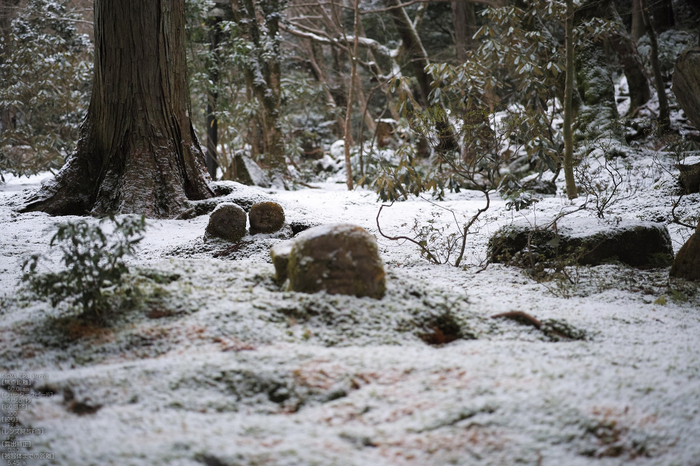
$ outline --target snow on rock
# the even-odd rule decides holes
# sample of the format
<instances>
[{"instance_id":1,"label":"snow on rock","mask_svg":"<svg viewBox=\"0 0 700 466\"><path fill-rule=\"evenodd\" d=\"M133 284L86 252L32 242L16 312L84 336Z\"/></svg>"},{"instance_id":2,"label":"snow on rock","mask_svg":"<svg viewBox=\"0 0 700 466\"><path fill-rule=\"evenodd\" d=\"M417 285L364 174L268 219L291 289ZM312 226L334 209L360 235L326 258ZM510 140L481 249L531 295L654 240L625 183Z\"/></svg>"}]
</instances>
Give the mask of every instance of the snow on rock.
<instances>
[{"instance_id":1,"label":"snow on rock","mask_svg":"<svg viewBox=\"0 0 700 466\"><path fill-rule=\"evenodd\" d=\"M344 157L344 140L337 140L332 144L330 148L330 152L333 158L338 159L343 159Z\"/></svg>"},{"instance_id":2,"label":"snow on rock","mask_svg":"<svg viewBox=\"0 0 700 466\"><path fill-rule=\"evenodd\" d=\"M313 293L323 290L330 294L339 294L380 299L384 296L386 285L384 266L379 255L375 238L362 228L354 225L346 224L336 224L316 227L304 231L295 238L288 256L287 266L288 290ZM280 278L286 274L278 270L276 276ZM283 265L284 261L278 261L279 265Z\"/></svg>"},{"instance_id":3,"label":"snow on rock","mask_svg":"<svg viewBox=\"0 0 700 466\"><path fill-rule=\"evenodd\" d=\"M573 261L582 265L596 265L614 260L637 267L667 267L673 262L673 250L670 235L666 227L658 224L634 221L612 223L578 218L563 218L545 222L545 228L541 228L521 222L501 228L491 239L489 245L491 261L521 263L531 265L542 260L566 262Z\"/></svg>"},{"instance_id":4,"label":"snow on rock","mask_svg":"<svg viewBox=\"0 0 700 466\"><path fill-rule=\"evenodd\" d=\"M268 188L273 184L263 170L258 165L255 161L243 153L235 153L233 164L234 163L236 180L246 185L258 186Z\"/></svg>"},{"instance_id":5,"label":"snow on rock","mask_svg":"<svg viewBox=\"0 0 700 466\"><path fill-rule=\"evenodd\" d=\"M245 236L247 220L246 213L240 206L232 203L222 203L217 206L210 216L208 226L207 224L206 233L215 237L221 238L231 242L238 242Z\"/></svg>"}]
</instances>

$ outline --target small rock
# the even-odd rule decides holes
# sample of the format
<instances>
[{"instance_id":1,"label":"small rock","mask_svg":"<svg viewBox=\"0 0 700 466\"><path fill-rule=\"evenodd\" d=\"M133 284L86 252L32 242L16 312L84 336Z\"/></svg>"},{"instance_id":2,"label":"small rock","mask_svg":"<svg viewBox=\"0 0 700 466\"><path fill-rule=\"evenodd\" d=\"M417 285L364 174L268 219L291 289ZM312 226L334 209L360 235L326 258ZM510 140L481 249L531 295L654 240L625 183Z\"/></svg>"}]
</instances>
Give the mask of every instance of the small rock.
<instances>
[{"instance_id":1,"label":"small rock","mask_svg":"<svg viewBox=\"0 0 700 466\"><path fill-rule=\"evenodd\" d=\"M551 195L555 195L557 190L556 185L553 181L545 179L539 176L533 176L524 178L520 181L522 186L525 190L540 194Z\"/></svg>"},{"instance_id":2,"label":"small rock","mask_svg":"<svg viewBox=\"0 0 700 466\"><path fill-rule=\"evenodd\" d=\"M272 202L261 202L253 205L249 211L250 229L251 234L264 233L272 233L281 229L284 224L285 218L284 210L278 203Z\"/></svg>"},{"instance_id":3,"label":"small rock","mask_svg":"<svg viewBox=\"0 0 700 466\"><path fill-rule=\"evenodd\" d=\"M315 227L307 230L294 239L289 255L287 270L290 291L313 293L323 290L330 294L342 294L360 297L366 296L379 299L384 295L386 287L383 264L379 256L375 238L365 230L357 226L346 224L338 224ZM280 277L283 272L278 271L277 276Z\"/></svg>"},{"instance_id":4,"label":"small rock","mask_svg":"<svg viewBox=\"0 0 700 466\"><path fill-rule=\"evenodd\" d=\"M680 172L679 180L685 194L700 193L700 162L693 164L677 164L676 166Z\"/></svg>"},{"instance_id":5,"label":"small rock","mask_svg":"<svg viewBox=\"0 0 700 466\"><path fill-rule=\"evenodd\" d=\"M670 272L670 276L684 279L692 281L700 281L700 222L695 232L686 242L681 248L675 258Z\"/></svg>"},{"instance_id":6,"label":"small rock","mask_svg":"<svg viewBox=\"0 0 700 466\"><path fill-rule=\"evenodd\" d=\"M275 282L281 286L288 278L288 267L289 257L294 241L284 241L274 245L270 250L271 258L276 271L275 278Z\"/></svg>"},{"instance_id":7,"label":"small rock","mask_svg":"<svg viewBox=\"0 0 700 466\"><path fill-rule=\"evenodd\" d=\"M233 174L233 180L237 181L243 184L251 186L258 186L267 188L273 185L263 170L249 157L240 152L235 154L233 164L232 162Z\"/></svg>"},{"instance_id":8,"label":"small rock","mask_svg":"<svg viewBox=\"0 0 700 466\"><path fill-rule=\"evenodd\" d=\"M211 235L217 237L233 242L238 242L246 235L246 214L244 210L236 204L228 203L222 203L213 211L210 217L206 232Z\"/></svg>"}]
</instances>

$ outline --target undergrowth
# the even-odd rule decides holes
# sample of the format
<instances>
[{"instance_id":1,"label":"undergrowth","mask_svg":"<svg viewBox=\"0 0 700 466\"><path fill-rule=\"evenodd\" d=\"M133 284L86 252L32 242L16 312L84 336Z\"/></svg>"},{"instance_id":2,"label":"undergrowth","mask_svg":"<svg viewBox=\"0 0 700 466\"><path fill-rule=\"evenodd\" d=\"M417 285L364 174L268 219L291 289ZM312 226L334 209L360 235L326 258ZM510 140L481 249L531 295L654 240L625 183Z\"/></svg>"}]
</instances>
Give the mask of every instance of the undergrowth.
<instances>
[{"instance_id":1,"label":"undergrowth","mask_svg":"<svg viewBox=\"0 0 700 466\"><path fill-rule=\"evenodd\" d=\"M125 217L119 220L112 216L102 220L96 225L83 220L59 225L58 229L50 241L50 246L59 248L62 254L61 261L64 270L42 272L39 262L47 262L48 259L39 254L34 254L24 260L22 266L23 274L21 278L31 293L41 299L49 300L54 307L64 302L70 307L89 315L99 316L100 312L110 308L110 298L119 295L129 298L139 294L138 288L130 285L123 278L129 271L124 261L128 257L133 256L138 244L143 238L142 233L145 228L145 217ZM111 225L112 233L105 228L108 221Z\"/></svg>"}]
</instances>

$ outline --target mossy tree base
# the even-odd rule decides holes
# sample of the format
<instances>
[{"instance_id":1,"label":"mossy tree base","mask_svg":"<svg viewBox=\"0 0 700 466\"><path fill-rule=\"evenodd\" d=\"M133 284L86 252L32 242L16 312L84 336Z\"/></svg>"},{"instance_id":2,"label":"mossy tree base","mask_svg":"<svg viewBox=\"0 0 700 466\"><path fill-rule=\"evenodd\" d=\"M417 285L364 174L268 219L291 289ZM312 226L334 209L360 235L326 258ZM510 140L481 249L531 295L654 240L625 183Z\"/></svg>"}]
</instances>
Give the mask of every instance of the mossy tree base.
<instances>
[{"instance_id":1,"label":"mossy tree base","mask_svg":"<svg viewBox=\"0 0 700 466\"><path fill-rule=\"evenodd\" d=\"M55 215L134 213L159 218L175 217L187 208L187 201L212 197L205 171L204 155L191 125L184 38L184 0L169 2L142 2L138 0L111 1L97 0L95 4L95 71L92 97L77 149L53 181L45 185L29 199L23 211L43 211Z\"/></svg>"}]
</instances>

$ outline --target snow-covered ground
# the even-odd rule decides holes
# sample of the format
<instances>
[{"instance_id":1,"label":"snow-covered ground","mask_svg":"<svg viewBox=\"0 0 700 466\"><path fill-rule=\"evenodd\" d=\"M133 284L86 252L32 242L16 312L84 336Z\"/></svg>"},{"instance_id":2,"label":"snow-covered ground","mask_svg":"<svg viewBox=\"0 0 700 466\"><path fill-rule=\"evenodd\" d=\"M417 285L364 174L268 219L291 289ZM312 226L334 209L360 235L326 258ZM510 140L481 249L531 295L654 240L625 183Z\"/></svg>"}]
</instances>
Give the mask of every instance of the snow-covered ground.
<instances>
[{"instance_id":1,"label":"snow-covered ground","mask_svg":"<svg viewBox=\"0 0 700 466\"><path fill-rule=\"evenodd\" d=\"M32 442L18 445L17 453L53 453L54 459L30 459L27 464L96 465L525 465L699 465L700 461L700 298L696 285L668 280L668 269L639 270L617 264L567 268L569 278L537 282L515 267L485 263L488 238L502 225L525 219L541 225L560 213L580 206L586 198L571 202L564 197L563 175L556 195L544 196L527 210L509 212L498 194L468 237L466 261L459 267L429 264L411 243L387 240L378 234L376 194L362 189L348 192L342 184L318 184L319 189L288 191L239 187L239 195L275 200L284 207L288 222L357 224L376 235L387 271L387 294L384 300L287 292L275 285L268 249L284 235L246 236L240 250L214 257L226 245L202 239L208 216L185 220L149 220L139 254L129 265L145 296L135 310L118 311L102 326L69 317L24 293L19 282L22 257L38 252L57 257L47 246L56 224L75 218L54 218L42 213L16 213L22 194L38 186L41 178L12 178L0 187L0 369L3 374L3 440ZM642 152L619 161L627 188L599 219L592 208L574 213L582 222L654 221L668 224L676 252L692 231L669 223L676 189L670 155ZM463 190L441 202L414 199L384 208L380 220L383 233L410 235L415 221L439 229L455 224L452 212L461 223L484 205L483 194ZM586 338L557 341L533 327L490 316L515 310L568 326ZM10 373L32 376L33 389L18 412L21 431L9 430ZM445 317L462 328L464 337L443 345L428 345L423 339ZM698 195L684 197L675 212L683 219L697 215Z\"/></svg>"}]
</instances>

